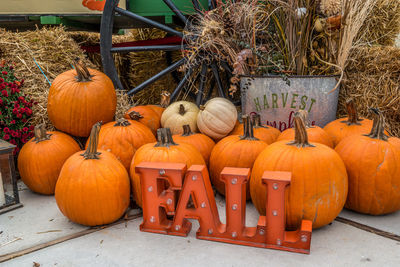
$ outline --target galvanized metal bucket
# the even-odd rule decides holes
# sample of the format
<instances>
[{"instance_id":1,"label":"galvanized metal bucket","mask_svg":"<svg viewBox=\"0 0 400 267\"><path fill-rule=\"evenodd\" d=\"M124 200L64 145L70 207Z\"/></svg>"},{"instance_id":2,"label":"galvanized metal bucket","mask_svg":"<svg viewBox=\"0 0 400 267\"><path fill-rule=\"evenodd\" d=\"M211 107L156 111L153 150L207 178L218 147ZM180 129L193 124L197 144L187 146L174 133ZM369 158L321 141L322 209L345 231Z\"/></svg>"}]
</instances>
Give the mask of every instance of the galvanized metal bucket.
<instances>
[{"instance_id":1,"label":"galvanized metal bucket","mask_svg":"<svg viewBox=\"0 0 400 267\"><path fill-rule=\"evenodd\" d=\"M294 112L300 109L306 109L309 113L309 120L312 125L316 125L322 127L336 119L336 115L338 100L339 88L332 92L337 83L338 76L293 76L288 78L289 84L279 76L265 76L261 77L253 76L245 76L241 78L242 114L248 114L254 112L261 114L262 123L270 125L282 131L293 126L293 120Z\"/></svg>"}]
</instances>

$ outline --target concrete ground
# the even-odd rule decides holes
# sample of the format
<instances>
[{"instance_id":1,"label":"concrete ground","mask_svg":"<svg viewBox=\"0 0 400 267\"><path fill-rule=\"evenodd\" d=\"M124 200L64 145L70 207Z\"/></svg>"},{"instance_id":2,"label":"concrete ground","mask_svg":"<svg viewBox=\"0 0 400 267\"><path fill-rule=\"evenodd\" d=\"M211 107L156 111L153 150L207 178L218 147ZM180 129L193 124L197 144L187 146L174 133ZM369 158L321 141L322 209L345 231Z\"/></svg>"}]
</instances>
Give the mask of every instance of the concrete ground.
<instances>
[{"instance_id":1,"label":"concrete ground","mask_svg":"<svg viewBox=\"0 0 400 267\"><path fill-rule=\"evenodd\" d=\"M312 233L311 255L306 255L273 250L256 248L199 240L195 239L195 231L198 227L197 221L193 221L193 229L188 238L162 235L140 232L139 227L142 218L138 218L71 240L1 263L0 266L33 266L34 262L44 266L206 266L331 266L400 266L400 242L368 232L347 224L337 221ZM25 207L0 215L0 257L5 254L34 246L73 233L81 231L88 228L70 222L59 211L55 202L54 197L35 194L26 189L19 193ZM391 215L374 217L357 214L344 210L340 216L357 222L395 234L400 235L400 212ZM255 227L258 217L257 212L252 205L248 203L247 212L247 225ZM224 202L221 198L217 198L217 202L220 212L220 216L224 218Z\"/></svg>"}]
</instances>

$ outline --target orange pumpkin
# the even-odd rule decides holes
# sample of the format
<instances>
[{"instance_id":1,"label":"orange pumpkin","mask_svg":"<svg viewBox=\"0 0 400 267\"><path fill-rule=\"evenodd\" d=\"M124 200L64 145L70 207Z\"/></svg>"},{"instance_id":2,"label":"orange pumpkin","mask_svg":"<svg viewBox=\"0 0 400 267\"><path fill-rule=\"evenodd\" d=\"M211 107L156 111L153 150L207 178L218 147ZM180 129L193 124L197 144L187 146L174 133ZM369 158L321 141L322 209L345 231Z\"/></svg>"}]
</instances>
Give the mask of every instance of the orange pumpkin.
<instances>
[{"instance_id":1,"label":"orange pumpkin","mask_svg":"<svg viewBox=\"0 0 400 267\"><path fill-rule=\"evenodd\" d=\"M294 117L295 131L295 138L293 142L282 141L271 144L265 150L261 152L254 164L250 181L250 192L253 203L261 215L265 215L266 189L262 182L262 176L265 171L278 171L291 172L292 176L290 185L287 191L285 202L286 223L288 228L299 228L302 219L311 220L313 223L313 228L319 228L333 221L343 208L346 200L348 183L346 169L344 164L339 155L332 149L324 145L317 143L309 144L305 124L298 112L296 112Z\"/></svg>"},{"instance_id":2,"label":"orange pumpkin","mask_svg":"<svg viewBox=\"0 0 400 267\"><path fill-rule=\"evenodd\" d=\"M165 162L182 163L186 164L188 168L193 164L206 165L203 157L197 149L191 145L183 143L179 144L175 143L169 128L161 128L157 130L157 143L146 144L138 149L133 158L130 169L132 190L134 194L134 199L139 206L142 206L141 188L139 175L135 171L136 166L142 162Z\"/></svg>"},{"instance_id":3,"label":"orange pumpkin","mask_svg":"<svg viewBox=\"0 0 400 267\"><path fill-rule=\"evenodd\" d=\"M46 132L45 125L42 124L35 127L34 131L35 137L33 138L22 147L18 157L18 169L22 180L28 187L28 188L37 193L49 195L54 194L56 183L62 167L65 161L72 155L80 150L79 146L73 138L63 133L55 131L50 132Z\"/></svg>"},{"instance_id":4,"label":"orange pumpkin","mask_svg":"<svg viewBox=\"0 0 400 267\"><path fill-rule=\"evenodd\" d=\"M130 189L129 176L127 171L120 161L111 153L106 151L97 150L98 137L100 129L100 123L96 123L91 131L88 149L74 154L64 164L56 185L55 196L58 206L62 213L72 221L84 225L93 226L111 223L119 219L125 212L129 205L130 199Z\"/></svg>"},{"instance_id":5,"label":"orange pumpkin","mask_svg":"<svg viewBox=\"0 0 400 267\"><path fill-rule=\"evenodd\" d=\"M154 111L151 107L147 106L136 106L131 108L125 113L124 118L127 119L134 120L144 124L145 125L153 132L153 135L155 135L158 128L160 128L160 119L158 113Z\"/></svg>"},{"instance_id":6,"label":"orange pumpkin","mask_svg":"<svg viewBox=\"0 0 400 267\"><path fill-rule=\"evenodd\" d=\"M75 63L75 69L63 73L57 76L50 88L48 98L47 111L50 120L56 128L60 130L75 136L85 137L89 136L92 125L99 121L108 122L113 120L116 109L116 93L112 81L103 73L93 69L88 69L79 59Z\"/></svg>"},{"instance_id":7,"label":"orange pumpkin","mask_svg":"<svg viewBox=\"0 0 400 267\"><path fill-rule=\"evenodd\" d=\"M134 154L138 148L145 144L155 142L156 140L150 129L141 123L136 121L130 121L122 118L117 121L108 123L102 126L99 134L98 149L107 151L113 153L121 162L128 171ZM88 142L85 146L88 147Z\"/></svg>"},{"instance_id":8,"label":"orange pumpkin","mask_svg":"<svg viewBox=\"0 0 400 267\"><path fill-rule=\"evenodd\" d=\"M207 165L208 165L210 156L212 150L215 145L215 142L209 137L203 134L199 133L193 133L191 130L190 125L184 125L183 128L183 134L181 135L173 135L173 140L179 144L184 143L192 145L201 153Z\"/></svg>"},{"instance_id":9,"label":"orange pumpkin","mask_svg":"<svg viewBox=\"0 0 400 267\"><path fill-rule=\"evenodd\" d=\"M225 167L252 168L254 162L259 154L266 148L268 144L253 136L253 127L248 116L243 116L243 122L245 126L243 132L243 136L235 135L228 136L224 138L216 144L212 151L210 159L210 176L212 183L219 193L225 195L225 183L220 180L220 174ZM249 186L247 183L247 199L251 198L249 192Z\"/></svg>"},{"instance_id":10,"label":"orange pumpkin","mask_svg":"<svg viewBox=\"0 0 400 267\"><path fill-rule=\"evenodd\" d=\"M380 215L394 212L400 209L400 150L396 147L399 141L398 138L389 138L384 132L384 119L382 113L377 109L371 109L374 115L374 125L369 135L353 135L342 140L335 149L342 158L346 166L349 177L349 191L345 207L358 212L373 215Z\"/></svg>"},{"instance_id":11,"label":"orange pumpkin","mask_svg":"<svg viewBox=\"0 0 400 267\"><path fill-rule=\"evenodd\" d=\"M310 126L308 122L308 112L304 110L300 110L299 113L303 116L306 123L306 129L309 141L318 143L326 145L332 148L334 148L333 142L331 137L328 134L328 133L321 128L317 126ZM293 140L295 135L295 131L293 128L289 128L282 132L279 136L277 140L277 141L288 140Z\"/></svg>"},{"instance_id":12,"label":"orange pumpkin","mask_svg":"<svg viewBox=\"0 0 400 267\"><path fill-rule=\"evenodd\" d=\"M82 0L82 5L86 7L91 10L99 11L103 11L106 0L98 1L100 0Z\"/></svg>"},{"instance_id":13,"label":"orange pumpkin","mask_svg":"<svg viewBox=\"0 0 400 267\"><path fill-rule=\"evenodd\" d=\"M324 127L324 130L331 136L334 146L334 147L344 138L348 136L356 134L356 135L361 134L368 134L372 126L372 121L368 119L359 118L355 105L354 100L351 98L346 101L346 106L348 117L336 120L331 122Z\"/></svg>"}]
</instances>

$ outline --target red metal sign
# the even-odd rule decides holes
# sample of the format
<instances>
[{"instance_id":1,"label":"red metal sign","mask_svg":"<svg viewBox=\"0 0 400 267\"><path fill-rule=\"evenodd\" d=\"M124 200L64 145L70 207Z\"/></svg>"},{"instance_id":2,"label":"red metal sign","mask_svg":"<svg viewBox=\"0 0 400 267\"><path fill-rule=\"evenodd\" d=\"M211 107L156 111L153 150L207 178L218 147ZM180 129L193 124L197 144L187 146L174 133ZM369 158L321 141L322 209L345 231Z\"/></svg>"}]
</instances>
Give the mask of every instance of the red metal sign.
<instances>
[{"instance_id":1,"label":"red metal sign","mask_svg":"<svg viewBox=\"0 0 400 267\"><path fill-rule=\"evenodd\" d=\"M143 222L140 226L141 231L180 236L187 236L191 229L191 223L186 219L197 219L200 225L195 237L201 239L256 247L276 249L308 254L310 250L312 222L308 220L303 220L299 230L293 231L285 231L285 189L290 183L291 173L285 172L264 172L263 177L263 182L267 189L266 216L260 216L256 227L245 227L246 203L246 186L251 170L247 168L224 168L221 174L221 180L225 182L226 202L226 224L221 223L206 166L202 165L194 165L187 169L185 164L173 163L154 163L144 162L136 167L136 172L140 174L143 203Z\"/></svg>"}]
</instances>

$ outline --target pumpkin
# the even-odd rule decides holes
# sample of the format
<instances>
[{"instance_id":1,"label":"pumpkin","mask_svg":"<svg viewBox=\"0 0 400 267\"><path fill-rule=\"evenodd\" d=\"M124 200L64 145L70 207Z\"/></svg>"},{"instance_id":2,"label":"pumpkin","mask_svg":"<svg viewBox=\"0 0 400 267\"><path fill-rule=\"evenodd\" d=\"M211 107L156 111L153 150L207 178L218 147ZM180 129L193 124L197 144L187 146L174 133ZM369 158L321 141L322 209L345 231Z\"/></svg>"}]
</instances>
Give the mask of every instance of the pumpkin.
<instances>
[{"instance_id":1,"label":"pumpkin","mask_svg":"<svg viewBox=\"0 0 400 267\"><path fill-rule=\"evenodd\" d=\"M186 101L179 101L173 103L165 109L162 115L161 120L161 124L163 128L170 128L172 134L183 134L183 125L190 125L190 127L194 132L198 131L196 122L197 120L197 115L199 111L198 107L193 103Z\"/></svg>"},{"instance_id":2,"label":"pumpkin","mask_svg":"<svg viewBox=\"0 0 400 267\"><path fill-rule=\"evenodd\" d=\"M108 122L113 120L116 109L116 93L112 82L106 75L99 71L88 68L78 59L75 63L75 69L67 71L57 76L53 82L49 90L47 109L48 115L50 120L56 128L60 130L75 136L85 137L89 136L92 125L99 121Z\"/></svg>"},{"instance_id":3,"label":"pumpkin","mask_svg":"<svg viewBox=\"0 0 400 267\"><path fill-rule=\"evenodd\" d=\"M123 118L137 121L147 126L152 131L153 135L155 135L158 128L160 128L160 122L159 118L158 113L154 111L151 107L147 106L137 106L130 108L125 114Z\"/></svg>"},{"instance_id":4,"label":"pumpkin","mask_svg":"<svg viewBox=\"0 0 400 267\"><path fill-rule=\"evenodd\" d=\"M313 222L313 228L319 228L333 221L343 208L346 200L348 183L346 169L344 164L340 157L333 149L319 143L309 144L305 123L297 111L294 116L295 134L295 138L293 142L283 141L276 142L270 145L260 153L253 166L250 182L250 190L252 201L260 214L265 215L266 191L265 185L262 184L262 176L265 171L276 171L291 172L291 182L286 194L285 201L286 225L291 229L299 227L303 219L310 220Z\"/></svg>"},{"instance_id":5,"label":"pumpkin","mask_svg":"<svg viewBox=\"0 0 400 267\"><path fill-rule=\"evenodd\" d=\"M225 195L225 183L220 180L220 174L225 167L249 168L251 169L258 155L266 148L268 144L253 136L253 125L247 115L243 116L244 130L242 136L236 135L227 136L218 142L212 150L210 160L210 173L211 181L217 191L223 195ZM249 188L249 184L246 185L247 191L247 199L250 199Z\"/></svg>"},{"instance_id":6,"label":"pumpkin","mask_svg":"<svg viewBox=\"0 0 400 267\"><path fill-rule=\"evenodd\" d=\"M309 141L318 143L326 145L332 148L334 148L333 142L331 137L328 134L328 133L321 128L317 126L310 126L308 120L308 112L304 110L300 110L299 113L303 116L306 123L306 129ZM289 128L282 132L279 136L277 140L277 141L288 140L292 140L294 139L295 131L293 128Z\"/></svg>"},{"instance_id":7,"label":"pumpkin","mask_svg":"<svg viewBox=\"0 0 400 267\"><path fill-rule=\"evenodd\" d=\"M216 97L206 102L205 106L201 106L200 110L197 117L197 125L200 131L204 134L216 140L221 139L229 134L233 129L237 121L237 111L234 105L229 100L220 97Z\"/></svg>"},{"instance_id":8,"label":"pumpkin","mask_svg":"<svg viewBox=\"0 0 400 267\"><path fill-rule=\"evenodd\" d=\"M380 215L394 212L400 209L400 151L396 146L399 142L398 138L388 138L384 131L384 119L382 113L377 109L371 109L375 117L373 126L371 132L367 135L353 135L346 138L341 141L336 148L336 150L342 158L346 166L349 177L349 191L345 207L352 210L362 213L374 215Z\"/></svg>"},{"instance_id":9,"label":"pumpkin","mask_svg":"<svg viewBox=\"0 0 400 267\"><path fill-rule=\"evenodd\" d=\"M324 127L324 130L331 136L334 146L335 146L344 138L351 135L356 134L356 135L361 134L368 134L372 126L372 121L367 119L359 118L355 105L354 100L351 98L346 101L346 106L348 117L336 120L331 122Z\"/></svg>"},{"instance_id":10,"label":"pumpkin","mask_svg":"<svg viewBox=\"0 0 400 267\"><path fill-rule=\"evenodd\" d=\"M162 114L167 106L170 104L170 93L167 91L162 91L161 93L161 97L160 104L159 106L155 105L146 105L149 107L158 114L160 122L161 120Z\"/></svg>"},{"instance_id":11,"label":"pumpkin","mask_svg":"<svg viewBox=\"0 0 400 267\"><path fill-rule=\"evenodd\" d=\"M136 121L130 121L122 118L117 121L108 123L102 126L99 134L98 149L107 151L113 153L121 162L128 171L134 154L138 148L145 144L155 142L156 140L150 129L141 123ZM86 146L88 148L88 142Z\"/></svg>"},{"instance_id":12,"label":"pumpkin","mask_svg":"<svg viewBox=\"0 0 400 267\"><path fill-rule=\"evenodd\" d=\"M211 153L212 150L215 145L215 142L209 137L203 134L199 133L193 133L191 130L189 125L184 125L183 127L183 131L182 135L173 135L173 140L179 144L184 143L192 145L200 152L204 159L207 165L208 165L209 160Z\"/></svg>"},{"instance_id":13,"label":"pumpkin","mask_svg":"<svg viewBox=\"0 0 400 267\"><path fill-rule=\"evenodd\" d=\"M62 167L65 161L72 155L80 150L80 148L76 141L71 137L63 133L55 131L50 132L46 132L45 125L41 123L41 125L36 126L34 130L35 136L22 147L18 157L18 169L22 180L27 186L31 190L37 193L49 195L54 194L56 183Z\"/></svg>"},{"instance_id":14,"label":"pumpkin","mask_svg":"<svg viewBox=\"0 0 400 267\"><path fill-rule=\"evenodd\" d=\"M75 153L66 161L61 170L59 178L56 185L55 196L57 204L61 212L72 221L83 225L92 226L101 225L111 223L117 220L124 214L130 203L130 185L128 172L122 164L112 153L102 150L97 151L98 137L100 129L100 123L96 123L91 131L89 144L87 150Z\"/></svg>"},{"instance_id":15,"label":"pumpkin","mask_svg":"<svg viewBox=\"0 0 400 267\"><path fill-rule=\"evenodd\" d=\"M276 141L278 137L281 133L279 130L273 127L264 125L261 124L261 118L259 114L253 114L252 113L251 118L253 122L254 128L253 132L255 137L267 143L268 144L270 144ZM243 124L238 124L235 128L231 133L231 135L238 135L242 133L244 129Z\"/></svg>"},{"instance_id":16,"label":"pumpkin","mask_svg":"<svg viewBox=\"0 0 400 267\"><path fill-rule=\"evenodd\" d=\"M92 0L83 0L81 4L91 10L99 11L103 11L104 7L106 1Z\"/></svg>"},{"instance_id":17,"label":"pumpkin","mask_svg":"<svg viewBox=\"0 0 400 267\"><path fill-rule=\"evenodd\" d=\"M142 162L165 162L182 163L186 164L188 168L193 164L206 165L203 157L197 149L191 145L183 143L178 144L174 142L170 129L166 128L161 128L157 130L157 143L146 144L138 149L133 158L130 169L131 181L132 189L135 201L140 206L142 206L141 188L139 175L135 171L136 166Z\"/></svg>"}]
</instances>

